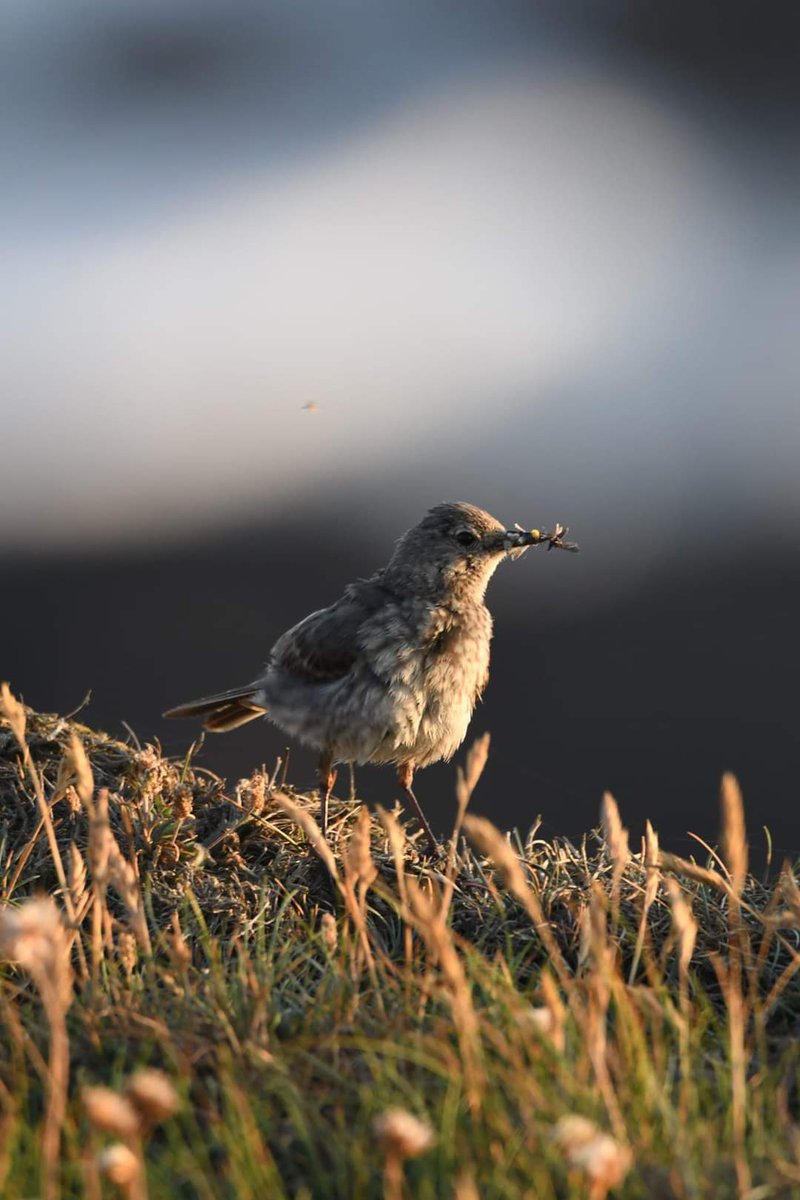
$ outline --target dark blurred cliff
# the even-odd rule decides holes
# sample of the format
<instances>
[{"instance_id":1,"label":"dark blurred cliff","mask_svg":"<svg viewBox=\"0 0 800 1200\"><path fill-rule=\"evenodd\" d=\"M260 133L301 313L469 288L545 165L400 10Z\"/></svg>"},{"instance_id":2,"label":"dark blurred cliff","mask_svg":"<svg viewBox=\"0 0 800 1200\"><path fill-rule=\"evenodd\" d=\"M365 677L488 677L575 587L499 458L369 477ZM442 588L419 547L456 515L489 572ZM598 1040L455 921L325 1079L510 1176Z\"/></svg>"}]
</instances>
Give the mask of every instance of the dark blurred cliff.
<instances>
[{"instance_id":1,"label":"dark blurred cliff","mask_svg":"<svg viewBox=\"0 0 800 1200\"><path fill-rule=\"evenodd\" d=\"M564 606L565 593L581 597L602 566L602 546L587 544L577 558L538 551L502 568L488 596L497 621L491 682L470 732L492 731L491 760L474 805L501 823L526 826L541 812L547 832L578 834L595 823L602 790L615 793L635 834L648 816L672 843L687 850L686 829L714 838L718 779L724 769L736 771L744 788L752 842L764 850L760 825L769 824L779 854L800 851L800 740L797 735L797 614L800 609L800 558L781 547L779 533L760 539L750 530L740 546L721 555L706 545L699 529L678 546L670 563L655 567L603 604ZM69 711L92 689L86 721L123 737L125 720L142 740L158 737L169 753L184 753L197 727L159 720L159 713L171 703L251 679L277 633L307 612L334 600L344 583L379 566L392 541L360 543L360 529L299 519L289 527L254 529L172 550L4 563L0 573L4 631L0 673L39 710ZM265 722L208 740L198 761L225 775L238 777L283 752L284 737ZM418 790L439 829L446 829L452 810L453 766L440 766L421 773ZM361 768L358 792L372 802L393 800L393 772ZM300 785L313 780L313 759L294 748L290 776Z\"/></svg>"}]
</instances>

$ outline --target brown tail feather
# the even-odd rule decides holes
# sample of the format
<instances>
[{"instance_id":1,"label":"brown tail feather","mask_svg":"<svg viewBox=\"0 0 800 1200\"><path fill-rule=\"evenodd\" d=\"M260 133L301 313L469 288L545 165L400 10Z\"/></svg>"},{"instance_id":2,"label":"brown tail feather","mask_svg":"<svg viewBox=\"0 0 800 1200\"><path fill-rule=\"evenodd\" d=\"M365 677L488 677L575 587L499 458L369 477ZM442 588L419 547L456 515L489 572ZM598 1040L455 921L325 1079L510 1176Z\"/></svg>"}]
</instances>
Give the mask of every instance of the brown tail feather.
<instances>
[{"instance_id":1,"label":"brown tail feather","mask_svg":"<svg viewBox=\"0 0 800 1200\"><path fill-rule=\"evenodd\" d=\"M162 715L167 718L174 719L198 717L205 717L204 728L212 732L224 732L238 727L266 713L266 708L253 699L259 688L254 684L246 687L237 689L192 701L169 710Z\"/></svg>"},{"instance_id":2,"label":"brown tail feather","mask_svg":"<svg viewBox=\"0 0 800 1200\"><path fill-rule=\"evenodd\" d=\"M203 722L203 728L211 732L221 733L237 728L262 715L267 711L262 707L240 702L232 702L220 708Z\"/></svg>"}]
</instances>

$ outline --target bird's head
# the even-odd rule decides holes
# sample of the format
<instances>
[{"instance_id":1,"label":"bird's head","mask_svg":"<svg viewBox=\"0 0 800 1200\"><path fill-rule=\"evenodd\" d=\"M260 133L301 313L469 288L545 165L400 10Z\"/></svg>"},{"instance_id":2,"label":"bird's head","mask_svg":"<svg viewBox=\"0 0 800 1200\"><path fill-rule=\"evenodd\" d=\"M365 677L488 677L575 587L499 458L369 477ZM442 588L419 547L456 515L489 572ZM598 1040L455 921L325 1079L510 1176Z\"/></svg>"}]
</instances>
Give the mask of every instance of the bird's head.
<instances>
[{"instance_id":1,"label":"bird's head","mask_svg":"<svg viewBox=\"0 0 800 1200\"><path fill-rule=\"evenodd\" d=\"M441 503L431 509L420 522L401 537L387 570L409 589L434 594L455 593L481 599L494 570L505 557L518 557L529 547L546 539L538 530L509 529L487 512L465 502Z\"/></svg>"}]
</instances>

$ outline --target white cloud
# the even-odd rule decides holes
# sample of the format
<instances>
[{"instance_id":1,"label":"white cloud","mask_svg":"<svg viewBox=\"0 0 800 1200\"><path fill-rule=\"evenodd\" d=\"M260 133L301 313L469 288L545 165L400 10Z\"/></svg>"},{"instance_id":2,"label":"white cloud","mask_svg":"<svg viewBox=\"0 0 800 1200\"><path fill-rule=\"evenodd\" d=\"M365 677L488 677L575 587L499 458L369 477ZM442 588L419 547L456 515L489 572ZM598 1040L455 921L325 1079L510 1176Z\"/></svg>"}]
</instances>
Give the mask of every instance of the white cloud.
<instances>
[{"instance_id":1,"label":"white cloud","mask_svg":"<svg viewBox=\"0 0 800 1200\"><path fill-rule=\"evenodd\" d=\"M532 72L481 77L439 94L287 169L244 178L226 175L187 210L163 212L158 223L109 222L92 236L70 230L40 246L5 246L7 298L1 304L11 347L3 359L5 489L16 501L0 507L0 538L115 537L220 517L255 504L276 505L317 483L394 463L449 430L469 442L476 418L515 410L520 392L547 397L560 382L597 372L599 398L606 359L627 351L640 368L650 350L712 305L738 261L743 226L723 167L691 124L644 94L587 74L541 76Z\"/></svg>"}]
</instances>

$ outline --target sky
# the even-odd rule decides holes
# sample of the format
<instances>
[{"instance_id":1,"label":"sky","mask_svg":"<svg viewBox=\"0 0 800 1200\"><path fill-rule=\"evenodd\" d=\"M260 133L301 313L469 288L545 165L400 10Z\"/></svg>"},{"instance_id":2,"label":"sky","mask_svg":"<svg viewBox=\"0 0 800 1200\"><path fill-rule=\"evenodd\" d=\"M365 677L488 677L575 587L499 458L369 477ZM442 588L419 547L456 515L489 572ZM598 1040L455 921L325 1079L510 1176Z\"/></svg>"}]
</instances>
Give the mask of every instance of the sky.
<instances>
[{"instance_id":1,"label":"sky","mask_svg":"<svg viewBox=\"0 0 800 1200\"><path fill-rule=\"evenodd\" d=\"M509 519L567 519L593 535L599 526L625 528L628 544L653 547L653 529L700 519L716 538L778 520L791 529L798 525L798 350L794 327L800 268L795 172L781 121L755 125L713 91L610 46L585 28L561 25L547 6L502 5L490 15L476 5L346 5L333 17L326 6L201 3L103 5L85 0L69 16L45 2L7 7L2 138L12 181L0 200L3 433L0 544L32 551L192 538L246 519L287 520L298 510L343 513L377 529L389 508L402 528L425 502L471 498Z\"/></svg>"}]
</instances>

